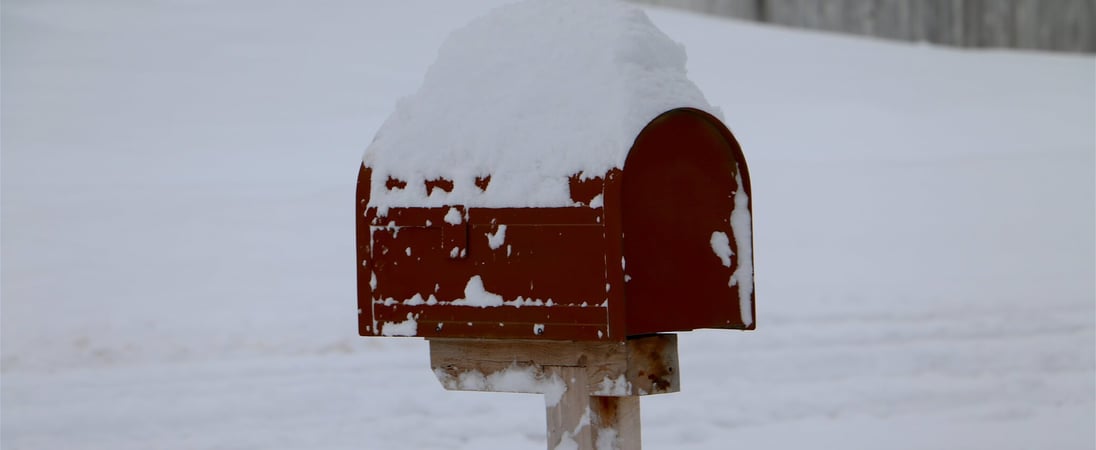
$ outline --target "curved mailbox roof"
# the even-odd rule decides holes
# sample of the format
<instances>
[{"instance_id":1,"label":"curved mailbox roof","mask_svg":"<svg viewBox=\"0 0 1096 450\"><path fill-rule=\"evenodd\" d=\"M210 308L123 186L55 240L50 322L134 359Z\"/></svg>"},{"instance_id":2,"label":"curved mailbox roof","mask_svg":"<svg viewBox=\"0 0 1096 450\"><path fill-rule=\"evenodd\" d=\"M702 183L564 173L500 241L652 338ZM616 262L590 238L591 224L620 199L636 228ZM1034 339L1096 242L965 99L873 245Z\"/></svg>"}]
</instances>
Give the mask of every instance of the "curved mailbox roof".
<instances>
[{"instance_id":1,"label":"curved mailbox roof","mask_svg":"<svg viewBox=\"0 0 1096 450\"><path fill-rule=\"evenodd\" d=\"M604 176L610 169L621 168L638 133L663 111L689 106L720 116L686 75L685 49L656 28L641 10L619 2L578 0L532 0L496 9L452 34L441 49L417 93L401 100L365 152L362 162L373 171L370 204L379 208L456 205L480 207L547 207L572 205L567 178L580 173L585 177ZM452 190L433 189L428 196L425 182L439 179L453 182ZM384 189L389 178L408 183L404 189ZM486 191L476 186L476 178L492 177Z\"/></svg>"}]
</instances>

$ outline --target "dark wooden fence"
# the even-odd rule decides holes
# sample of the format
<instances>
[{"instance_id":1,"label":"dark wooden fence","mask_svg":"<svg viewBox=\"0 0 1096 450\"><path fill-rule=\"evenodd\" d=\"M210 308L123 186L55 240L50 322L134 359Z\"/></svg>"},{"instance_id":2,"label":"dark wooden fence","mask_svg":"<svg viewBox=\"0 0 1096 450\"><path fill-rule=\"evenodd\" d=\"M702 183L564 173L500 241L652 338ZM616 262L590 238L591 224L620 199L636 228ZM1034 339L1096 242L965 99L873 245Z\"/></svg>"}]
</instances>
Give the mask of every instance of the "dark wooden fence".
<instances>
[{"instance_id":1,"label":"dark wooden fence","mask_svg":"<svg viewBox=\"0 0 1096 450\"><path fill-rule=\"evenodd\" d=\"M631 0L639 3L667 6L737 18L803 28L860 34L893 39L928 42L967 47L998 47L1096 53L1096 0Z\"/></svg>"}]
</instances>

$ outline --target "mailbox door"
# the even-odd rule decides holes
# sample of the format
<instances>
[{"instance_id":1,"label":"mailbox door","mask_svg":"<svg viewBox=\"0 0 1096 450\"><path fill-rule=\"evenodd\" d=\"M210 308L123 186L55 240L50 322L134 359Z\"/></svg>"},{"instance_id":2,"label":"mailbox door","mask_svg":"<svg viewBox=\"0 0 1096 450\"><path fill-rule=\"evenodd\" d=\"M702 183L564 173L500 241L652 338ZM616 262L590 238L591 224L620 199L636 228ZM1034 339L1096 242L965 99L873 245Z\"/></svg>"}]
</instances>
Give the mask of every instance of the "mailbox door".
<instances>
[{"instance_id":1,"label":"mailbox door","mask_svg":"<svg viewBox=\"0 0 1096 450\"><path fill-rule=\"evenodd\" d=\"M731 225L739 176L748 195L749 181L737 142L718 120L700 111L683 109L663 114L650 123L637 138L625 164L622 186L621 215L625 264L625 303L628 335L707 328L753 328L752 272L748 278L750 282L747 308L740 308L739 286L731 282L740 252ZM733 253L728 260L724 245Z\"/></svg>"}]
</instances>

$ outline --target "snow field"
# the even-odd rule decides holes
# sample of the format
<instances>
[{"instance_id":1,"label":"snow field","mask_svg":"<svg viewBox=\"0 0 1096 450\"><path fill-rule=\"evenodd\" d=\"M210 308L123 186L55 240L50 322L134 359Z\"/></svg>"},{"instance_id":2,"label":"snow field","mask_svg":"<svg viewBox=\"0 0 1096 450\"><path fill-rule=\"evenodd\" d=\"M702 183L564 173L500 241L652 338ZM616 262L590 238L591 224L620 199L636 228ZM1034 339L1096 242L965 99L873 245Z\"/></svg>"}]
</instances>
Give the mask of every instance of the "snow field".
<instances>
[{"instance_id":1,"label":"snow field","mask_svg":"<svg viewBox=\"0 0 1096 450\"><path fill-rule=\"evenodd\" d=\"M187 2L162 0L150 2L5 2L3 11L2 266L0 445L6 449L284 448L457 449L543 448L544 400L536 395L445 392L429 369L424 341L355 337L352 192L360 154L401 96L414 92L446 36L497 2L450 2ZM752 174L759 330L750 333L698 332L680 335L682 392L642 400L645 448L703 449L752 448L941 449L1092 449L1096 419L1096 294L1094 288L1096 65L1091 56L945 49L799 32L649 8L652 22L688 50L688 74L741 140Z\"/></svg>"}]
</instances>

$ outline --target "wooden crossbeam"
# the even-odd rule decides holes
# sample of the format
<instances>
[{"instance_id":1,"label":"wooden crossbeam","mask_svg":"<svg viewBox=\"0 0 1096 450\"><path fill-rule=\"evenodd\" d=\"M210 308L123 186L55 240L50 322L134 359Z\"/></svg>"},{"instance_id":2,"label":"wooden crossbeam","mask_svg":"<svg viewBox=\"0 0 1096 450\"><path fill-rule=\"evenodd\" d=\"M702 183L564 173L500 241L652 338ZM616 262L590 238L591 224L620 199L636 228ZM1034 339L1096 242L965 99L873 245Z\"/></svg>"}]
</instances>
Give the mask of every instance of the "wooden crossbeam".
<instances>
[{"instance_id":1,"label":"wooden crossbeam","mask_svg":"<svg viewBox=\"0 0 1096 450\"><path fill-rule=\"evenodd\" d=\"M659 334L632 338L622 342L590 342L478 339L430 339L431 366L442 385L448 390L532 393L543 394L546 400L548 449L604 450L609 449L631 450L640 448L640 427L639 396L678 392L679 383L676 334Z\"/></svg>"}]
</instances>

